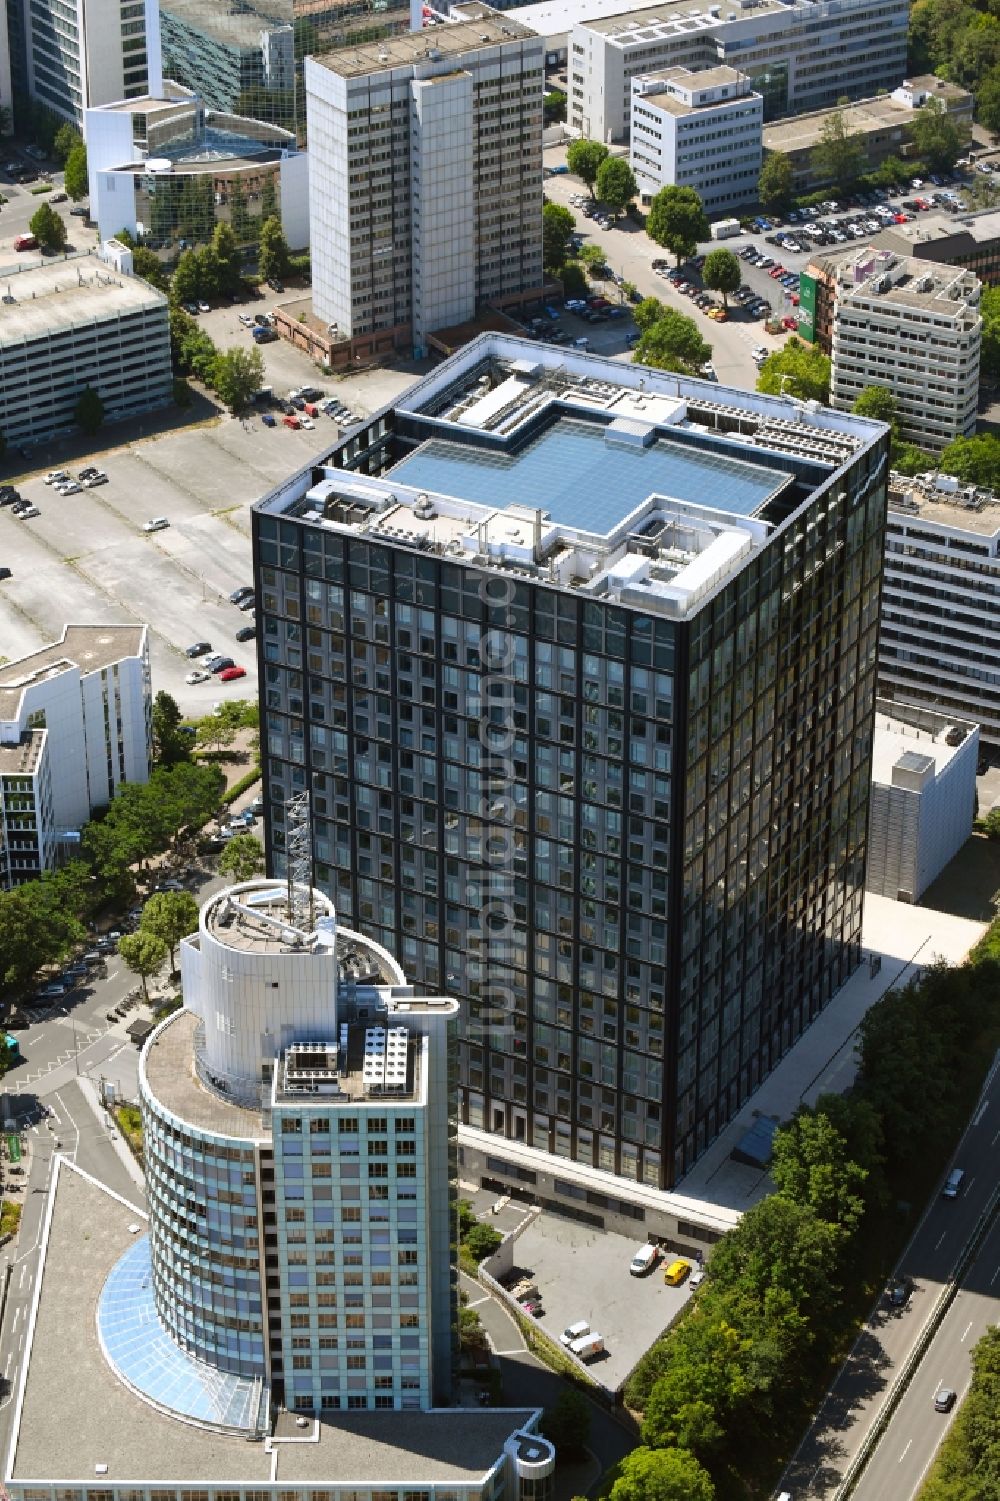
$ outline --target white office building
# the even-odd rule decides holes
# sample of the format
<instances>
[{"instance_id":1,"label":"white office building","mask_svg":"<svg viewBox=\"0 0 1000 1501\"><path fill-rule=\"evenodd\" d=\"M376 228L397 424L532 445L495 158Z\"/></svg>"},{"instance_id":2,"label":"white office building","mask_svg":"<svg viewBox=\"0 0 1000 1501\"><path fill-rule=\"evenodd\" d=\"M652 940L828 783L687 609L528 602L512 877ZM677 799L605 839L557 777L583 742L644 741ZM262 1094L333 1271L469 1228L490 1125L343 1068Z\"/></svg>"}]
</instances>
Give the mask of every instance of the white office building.
<instances>
[{"instance_id":1,"label":"white office building","mask_svg":"<svg viewBox=\"0 0 1000 1501\"><path fill-rule=\"evenodd\" d=\"M80 254L56 260L29 253L19 255L16 263L0 269L4 293L0 310L0 428L9 446L33 445L76 430L76 405L86 387L98 392L108 422L162 407L172 400L172 374L167 297L131 273L131 254L113 242L100 254Z\"/></svg>"},{"instance_id":2,"label":"white office building","mask_svg":"<svg viewBox=\"0 0 1000 1501\"><path fill-rule=\"evenodd\" d=\"M1000 500L990 492L962 486L950 476L938 474L915 479L894 475L890 487L878 667L878 690L882 698L934 708L942 714L978 723L983 743L1000 749Z\"/></svg>"},{"instance_id":3,"label":"white office building","mask_svg":"<svg viewBox=\"0 0 1000 1501\"><path fill-rule=\"evenodd\" d=\"M846 412L864 389L876 385L889 389L896 400L900 439L935 452L956 438L974 433L977 413L982 322L979 310L981 283L972 272L896 255L890 251L865 247L848 259L836 261L832 338L831 405Z\"/></svg>"},{"instance_id":4,"label":"white office building","mask_svg":"<svg viewBox=\"0 0 1000 1501\"><path fill-rule=\"evenodd\" d=\"M722 66L694 73L684 68L665 69L654 75L642 75L632 80L630 148L631 163L644 201L669 184L694 188L709 213L725 212L756 201L762 154L763 97L752 90L746 76L733 68Z\"/></svg>"},{"instance_id":5,"label":"white office building","mask_svg":"<svg viewBox=\"0 0 1000 1501\"><path fill-rule=\"evenodd\" d=\"M716 0L673 0L617 12L616 0L543 0L532 20L533 6L520 6L514 14L526 26L537 26L551 47L561 31L568 34L568 124L575 133L610 143L628 140L633 78L680 66L696 72L726 64L749 76L750 87L762 96L765 119L834 106L842 96L863 97L897 85L905 74L908 12L906 0Z\"/></svg>"},{"instance_id":6,"label":"white office building","mask_svg":"<svg viewBox=\"0 0 1000 1501\"><path fill-rule=\"evenodd\" d=\"M508 305L542 291L542 108L545 54L541 40L516 22L482 7L480 17L305 60L309 144L313 311L320 323L349 339L389 331L395 341L423 355L432 332L468 321L483 305Z\"/></svg>"},{"instance_id":7,"label":"white office building","mask_svg":"<svg viewBox=\"0 0 1000 1501\"><path fill-rule=\"evenodd\" d=\"M976 807L976 774L979 738L976 724L921 708L879 699L876 705L868 836L867 890L894 900L916 902L959 850L971 833Z\"/></svg>"},{"instance_id":8,"label":"white office building","mask_svg":"<svg viewBox=\"0 0 1000 1501\"><path fill-rule=\"evenodd\" d=\"M40 104L82 129L85 109L115 100L159 91L162 86L160 51L160 20L157 0L23 0L24 41L29 93Z\"/></svg>"},{"instance_id":9,"label":"white office building","mask_svg":"<svg viewBox=\"0 0 1000 1501\"><path fill-rule=\"evenodd\" d=\"M106 806L123 783L144 783L149 777L152 756L150 675L147 626L67 626L60 641L0 667L0 886L11 886L54 865L77 845L80 831L96 809Z\"/></svg>"}]
</instances>

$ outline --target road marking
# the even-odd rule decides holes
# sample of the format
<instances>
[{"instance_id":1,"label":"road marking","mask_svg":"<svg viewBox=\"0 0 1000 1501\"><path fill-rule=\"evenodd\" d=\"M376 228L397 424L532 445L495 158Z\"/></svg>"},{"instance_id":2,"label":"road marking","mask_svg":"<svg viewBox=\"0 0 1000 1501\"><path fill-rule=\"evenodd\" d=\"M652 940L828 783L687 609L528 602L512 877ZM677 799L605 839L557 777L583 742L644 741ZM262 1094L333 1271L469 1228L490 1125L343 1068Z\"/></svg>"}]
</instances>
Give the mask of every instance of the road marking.
<instances>
[{"instance_id":1,"label":"road marking","mask_svg":"<svg viewBox=\"0 0 1000 1501\"><path fill-rule=\"evenodd\" d=\"M490 1295L487 1294L475 1300L468 1302L463 1306L470 1308L474 1308L490 1301Z\"/></svg>"},{"instance_id":2,"label":"road marking","mask_svg":"<svg viewBox=\"0 0 1000 1501\"><path fill-rule=\"evenodd\" d=\"M912 1444L912 1437L906 1444L898 1461L898 1463L902 1463Z\"/></svg>"},{"instance_id":3,"label":"road marking","mask_svg":"<svg viewBox=\"0 0 1000 1501\"><path fill-rule=\"evenodd\" d=\"M1000 1277L1000 1263L996 1268L993 1275L990 1280L991 1287L996 1280L999 1275Z\"/></svg>"},{"instance_id":4,"label":"road marking","mask_svg":"<svg viewBox=\"0 0 1000 1501\"><path fill-rule=\"evenodd\" d=\"M935 1245L934 1249L936 1250L939 1248L946 1237L948 1231L944 1231L939 1238Z\"/></svg>"},{"instance_id":5,"label":"road marking","mask_svg":"<svg viewBox=\"0 0 1000 1501\"><path fill-rule=\"evenodd\" d=\"M961 1337L961 1341L960 1342L964 1343L967 1337L973 1326L971 1319Z\"/></svg>"},{"instance_id":6,"label":"road marking","mask_svg":"<svg viewBox=\"0 0 1000 1501\"><path fill-rule=\"evenodd\" d=\"M970 1124L974 1127L979 1125L983 1117L989 1108L990 1104L988 1096L983 1102Z\"/></svg>"},{"instance_id":7,"label":"road marking","mask_svg":"<svg viewBox=\"0 0 1000 1501\"><path fill-rule=\"evenodd\" d=\"M499 1356L512 1356L525 1354L526 1350L524 1346L511 1349L499 1350L495 1350L494 1353Z\"/></svg>"}]
</instances>

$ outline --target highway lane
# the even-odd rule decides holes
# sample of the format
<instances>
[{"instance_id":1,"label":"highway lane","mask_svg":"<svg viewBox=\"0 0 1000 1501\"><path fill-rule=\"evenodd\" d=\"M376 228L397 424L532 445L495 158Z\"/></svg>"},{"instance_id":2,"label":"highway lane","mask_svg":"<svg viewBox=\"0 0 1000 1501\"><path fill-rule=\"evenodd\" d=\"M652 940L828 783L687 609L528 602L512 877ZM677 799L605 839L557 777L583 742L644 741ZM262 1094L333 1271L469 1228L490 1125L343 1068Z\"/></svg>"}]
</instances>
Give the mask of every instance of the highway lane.
<instances>
[{"instance_id":1,"label":"highway lane","mask_svg":"<svg viewBox=\"0 0 1000 1501\"><path fill-rule=\"evenodd\" d=\"M978 1339L997 1322L1000 1287L1000 1218L985 1239L946 1316L930 1344L897 1409L852 1494L856 1501L881 1501L890 1496L896 1501L908 1501L916 1494L958 1409L971 1380L971 1353ZM934 1396L943 1385L958 1393L958 1402L949 1415L934 1412Z\"/></svg>"},{"instance_id":2,"label":"highway lane","mask_svg":"<svg viewBox=\"0 0 1000 1501\"><path fill-rule=\"evenodd\" d=\"M834 1494L881 1412L889 1389L905 1362L992 1197L997 1183L997 1154L1000 1141L1000 1080L995 1069L949 1165L962 1167L966 1174L962 1192L955 1200L944 1199L936 1190L898 1263L897 1272L912 1279L913 1289L906 1309L894 1313L884 1297L862 1330L777 1488L789 1490L797 1501L823 1501ZM941 1430L925 1421L933 1437ZM995 1283L993 1297L1000 1291L1000 1283Z\"/></svg>"}]
</instances>

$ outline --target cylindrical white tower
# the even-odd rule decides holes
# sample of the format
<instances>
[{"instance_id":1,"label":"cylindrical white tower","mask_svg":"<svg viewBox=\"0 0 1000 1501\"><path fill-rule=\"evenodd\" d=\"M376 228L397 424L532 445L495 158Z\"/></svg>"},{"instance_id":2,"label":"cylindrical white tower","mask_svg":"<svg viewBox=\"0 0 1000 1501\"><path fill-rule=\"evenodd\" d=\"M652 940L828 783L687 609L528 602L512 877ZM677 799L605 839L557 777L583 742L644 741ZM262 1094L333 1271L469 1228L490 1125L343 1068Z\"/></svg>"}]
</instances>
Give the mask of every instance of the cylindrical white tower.
<instances>
[{"instance_id":1,"label":"cylindrical white tower","mask_svg":"<svg viewBox=\"0 0 1000 1501\"><path fill-rule=\"evenodd\" d=\"M332 902L318 892L311 893L312 921L303 928L289 912L287 884L281 881L258 879L224 889L206 902L201 912L198 934L181 945L181 971L185 1006L200 1017L205 1031L198 1050L198 1068L208 1082L228 1096L248 1104L259 1104L263 1072L291 1041L333 1042L337 1036L337 999L336 918Z\"/></svg>"}]
</instances>

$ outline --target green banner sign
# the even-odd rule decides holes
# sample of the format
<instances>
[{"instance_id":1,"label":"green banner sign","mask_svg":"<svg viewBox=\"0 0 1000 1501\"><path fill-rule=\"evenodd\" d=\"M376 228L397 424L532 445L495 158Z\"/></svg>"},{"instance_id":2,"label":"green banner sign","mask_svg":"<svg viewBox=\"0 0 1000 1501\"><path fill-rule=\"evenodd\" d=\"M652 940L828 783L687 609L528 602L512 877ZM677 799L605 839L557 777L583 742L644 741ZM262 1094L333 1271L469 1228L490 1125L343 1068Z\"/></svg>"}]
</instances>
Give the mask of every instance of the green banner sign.
<instances>
[{"instance_id":1,"label":"green banner sign","mask_svg":"<svg viewBox=\"0 0 1000 1501\"><path fill-rule=\"evenodd\" d=\"M816 317L817 284L815 278L804 273L800 277L799 287L798 334L805 342L814 343L816 336L815 322Z\"/></svg>"}]
</instances>

